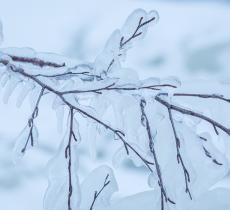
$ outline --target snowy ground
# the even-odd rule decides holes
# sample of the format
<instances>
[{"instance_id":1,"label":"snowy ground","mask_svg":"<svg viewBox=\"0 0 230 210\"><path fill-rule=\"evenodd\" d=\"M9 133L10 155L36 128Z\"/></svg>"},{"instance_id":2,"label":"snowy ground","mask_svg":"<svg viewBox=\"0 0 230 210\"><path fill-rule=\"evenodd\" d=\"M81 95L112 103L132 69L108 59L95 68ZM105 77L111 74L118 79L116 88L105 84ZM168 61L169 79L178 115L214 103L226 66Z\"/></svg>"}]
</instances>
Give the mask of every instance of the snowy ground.
<instances>
[{"instance_id":1,"label":"snowy ground","mask_svg":"<svg viewBox=\"0 0 230 210\"><path fill-rule=\"evenodd\" d=\"M43 0L37 1L23 0L19 1L11 0L0 0L0 18L3 22L4 34L4 44L0 47L31 47L38 51L53 52L73 57L80 61L93 61L95 57L102 49L107 39L113 30L121 26L128 15L136 8L142 8L148 10L156 9L160 15L160 23L150 30L145 40L129 53L125 66L136 69L141 77L175 75L186 80L195 79L215 79L230 82L230 30L229 26L230 20L230 5L223 1L187 1L127 1L119 0L113 1L101 0L97 1L81 0L53 0L47 1ZM46 163L53 155L63 134L57 132L55 115L51 110L50 98L46 98L42 103L39 122L41 149L29 151L21 165L14 165L11 161L11 152L15 138L26 123L31 111L27 101L20 110L15 107L15 95L6 106L0 99L0 202L4 206L4 210L42 210L42 197L47 186L46 173ZM116 172L121 193L116 196L127 195L147 189L145 170L135 173L129 167L124 174L122 170ZM86 157L84 161L91 167L102 162L103 158L95 162ZM81 174L87 175L88 167ZM0 90L0 98L2 97L4 90ZM111 144L111 148L115 145Z\"/></svg>"}]
</instances>

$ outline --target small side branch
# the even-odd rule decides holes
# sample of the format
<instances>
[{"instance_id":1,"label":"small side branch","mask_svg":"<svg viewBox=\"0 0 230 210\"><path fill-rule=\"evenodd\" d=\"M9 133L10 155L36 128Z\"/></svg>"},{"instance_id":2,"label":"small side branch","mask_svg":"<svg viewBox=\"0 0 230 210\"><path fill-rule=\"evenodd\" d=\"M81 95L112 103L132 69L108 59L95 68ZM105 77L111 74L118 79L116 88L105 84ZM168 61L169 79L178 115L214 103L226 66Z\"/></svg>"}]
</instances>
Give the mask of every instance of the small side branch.
<instances>
[{"instance_id":1,"label":"small side branch","mask_svg":"<svg viewBox=\"0 0 230 210\"><path fill-rule=\"evenodd\" d=\"M72 143L71 145L72 141L73 138L76 142L77 140L73 130L73 124L74 116L73 109L74 108L70 107L70 117L69 134L68 143L65 150L65 156L67 160L68 158L68 183L69 187L68 198L68 210L72 210L71 203L72 194L73 190L72 179Z\"/></svg>"},{"instance_id":2,"label":"small side branch","mask_svg":"<svg viewBox=\"0 0 230 210\"><path fill-rule=\"evenodd\" d=\"M218 161L214 158L213 158L211 154L206 148L206 147L203 146L203 151L204 149L205 154L208 158L212 159L213 163L215 163L217 165L222 166L223 164Z\"/></svg>"},{"instance_id":3,"label":"small side branch","mask_svg":"<svg viewBox=\"0 0 230 210\"><path fill-rule=\"evenodd\" d=\"M26 142L24 146L21 151L22 153L26 153L24 152L26 151L29 141L30 143L33 148L34 144L33 130L34 128L34 120L37 118L39 109L39 104L42 97L44 93L45 89L45 87L42 87L34 109L30 118L28 121L28 125L30 129L29 132Z\"/></svg>"},{"instance_id":4,"label":"small side branch","mask_svg":"<svg viewBox=\"0 0 230 210\"><path fill-rule=\"evenodd\" d=\"M139 30L141 30L141 28L142 28L155 20L156 18L154 17L148 20L144 21L142 20L145 18L141 17L139 20L138 24L136 28L132 34L132 35L126 38L123 35L120 40L120 44L119 49L120 47L120 51L118 55L118 56L122 56L122 54L121 50L128 44L133 40L142 35L143 32ZM110 70L113 65L115 61L115 58L113 58L110 62L106 70L107 73Z\"/></svg>"},{"instance_id":5,"label":"small side branch","mask_svg":"<svg viewBox=\"0 0 230 210\"><path fill-rule=\"evenodd\" d=\"M222 95L216 94L196 94L180 93L176 93L174 94L173 95L173 96L177 96L192 97L204 98L209 99L207 98L212 99L216 99L224 101L228 103L230 103L230 99L226 98Z\"/></svg>"},{"instance_id":6,"label":"small side branch","mask_svg":"<svg viewBox=\"0 0 230 210\"><path fill-rule=\"evenodd\" d=\"M227 128L221 124L210 118L206 116L196 112L182 108L178 106L171 104L165 100L163 100L160 96L160 95L155 96L155 100L166 107L168 111L169 115L170 122L172 126L173 131L176 143L177 153L177 159L178 163L182 165L182 167L184 174L186 187L185 191L189 194L190 198L192 199L188 184L190 181L190 177L187 169L186 168L181 155L180 150L180 140L177 134L174 121L172 115L172 110L183 114L192 116L198 118L199 118L211 124L213 127L216 133L218 134L218 132L217 128L221 129L224 132L229 135L230 135L230 129ZM194 95L196 96L194 97L211 98L216 97L212 95L202 95L198 94L200 95ZM213 158L205 147L203 147L205 153L209 158ZM222 165L215 159L213 159L213 162L218 165ZM187 95L190 96L194 96L193 94L181 94L177 95L183 96ZM202 139L206 141L206 139L202 138L200 139ZM221 98L217 97L216 98L220 99Z\"/></svg>"},{"instance_id":7,"label":"small side branch","mask_svg":"<svg viewBox=\"0 0 230 210\"><path fill-rule=\"evenodd\" d=\"M98 191L96 190L94 193L94 197L92 203L90 207L90 210L93 210L94 205L97 199L106 187L109 185L110 181L111 180L107 180L109 179L109 174L107 174L104 181L102 188Z\"/></svg>"},{"instance_id":8,"label":"small side branch","mask_svg":"<svg viewBox=\"0 0 230 210\"><path fill-rule=\"evenodd\" d=\"M132 35L125 40L125 37L123 36L120 41L120 49L123 49L125 45L126 45L134 39L140 36L140 34L141 36L143 32L140 31L140 29L144 27L146 25L154 21L155 19L155 17L152 18L148 20L143 22L143 18L142 16L139 20L139 22L136 29L135 30Z\"/></svg>"},{"instance_id":9,"label":"small side branch","mask_svg":"<svg viewBox=\"0 0 230 210\"><path fill-rule=\"evenodd\" d=\"M58 95L63 101L65 104L83 115L93 120L107 129L114 133L114 135L118 137L123 143L124 146L126 150L127 155L129 155L129 150L133 151L144 163L148 169L152 172L150 165L151 165L155 164L151 162L146 159L140 154L139 153L136 149L125 140L125 134L121 131L117 130L113 128L107 124L100 120L88 113L83 110L78 108L78 107L71 105L62 95Z\"/></svg>"},{"instance_id":10,"label":"small side branch","mask_svg":"<svg viewBox=\"0 0 230 210\"><path fill-rule=\"evenodd\" d=\"M161 192L161 209L164 210L164 199L166 203L168 201L174 204L175 204L167 195L164 184L161 172L160 165L159 166L157 155L154 146L154 141L153 143L154 138L153 138L150 126L147 115L146 116L145 109L146 102L143 98L140 103L141 113L141 120L144 124L145 122L145 127L148 135L149 143L149 148L151 153L152 153L154 161L155 167L157 174L158 178L158 182Z\"/></svg>"},{"instance_id":11,"label":"small side branch","mask_svg":"<svg viewBox=\"0 0 230 210\"><path fill-rule=\"evenodd\" d=\"M88 93L93 93L102 94L102 92L111 91L130 91L147 90L161 90L162 86L163 87L177 88L176 86L169 84L153 85L143 86L137 87L133 85L133 87L131 86L129 87L115 86L117 84L113 83L104 87L95 89L81 90L73 90L61 92L62 95L71 94Z\"/></svg>"},{"instance_id":12,"label":"small side branch","mask_svg":"<svg viewBox=\"0 0 230 210\"><path fill-rule=\"evenodd\" d=\"M12 55L8 55L14 62L18 62L25 63L33 64L33 65L41 67L41 68L47 66L56 68L65 67L66 65L65 63L59 64L53 62L47 61L41 60L43 59L34 58L24 57Z\"/></svg>"},{"instance_id":13,"label":"small side branch","mask_svg":"<svg viewBox=\"0 0 230 210\"><path fill-rule=\"evenodd\" d=\"M198 118L199 118L209 123L216 129L218 128L224 132L228 135L230 135L230 129L225 127L225 126L218 122L202 114L186 109L180 107L175 105L171 104L165 100L163 100L158 94L155 98L155 100L169 109L174 110L178 112L183 114L192 116Z\"/></svg>"},{"instance_id":14,"label":"small side branch","mask_svg":"<svg viewBox=\"0 0 230 210\"><path fill-rule=\"evenodd\" d=\"M217 165L222 166L223 164L216 160L213 156L203 144L202 143L203 150L205 154L208 158L212 159L213 163L215 163ZM208 140L206 138L199 136L199 137L202 141L207 142Z\"/></svg>"},{"instance_id":15,"label":"small side branch","mask_svg":"<svg viewBox=\"0 0 230 210\"><path fill-rule=\"evenodd\" d=\"M192 200L192 196L189 188L190 176L188 171L184 163L182 156L180 152L180 140L177 134L175 124L173 119L172 112L170 108L168 108L168 110L170 122L172 126L173 131L176 143L177 154L177 158L178 164L181 164L183 170L185 182L186 187L185 188L185 192L189 194L190 199Z\"/></svg>"},{"instance_id":16,"label":"small side branch","mask_svg":"<svg viewBox=\"0 0 230 210\"><path fill-rule=\"evenodd\" d=\"M81 72L67 72L60 74L47 75L45 74L39 74L33 75L37 77L53 78L60 78L70 76L70 77L75 76L83 75L85 76L89 76L89 72L88 71L85 71Z\"/></svg>"},{"instance_id":17,"label":"small side branch","mask_svg":"<svg viewBox=\"0 0 230 210\"><path fill-rule=\"evenodd\" d=\"M57 79L61 79L67 77L81 76L85 76L91 78L97 78L98 80L98 76L90 73L90 72L93 68L93 67L89 65L91 64L79 64L73 67L71 67L65 70L67 71L63 73L50 74L46 75L48 74L41 74L43 73L36 74L33 76L40 77L53 78ZM79 68L82 68L90 70L88 71L78 71L80 72L75 71Z\"/></svg>"}]
</instances>

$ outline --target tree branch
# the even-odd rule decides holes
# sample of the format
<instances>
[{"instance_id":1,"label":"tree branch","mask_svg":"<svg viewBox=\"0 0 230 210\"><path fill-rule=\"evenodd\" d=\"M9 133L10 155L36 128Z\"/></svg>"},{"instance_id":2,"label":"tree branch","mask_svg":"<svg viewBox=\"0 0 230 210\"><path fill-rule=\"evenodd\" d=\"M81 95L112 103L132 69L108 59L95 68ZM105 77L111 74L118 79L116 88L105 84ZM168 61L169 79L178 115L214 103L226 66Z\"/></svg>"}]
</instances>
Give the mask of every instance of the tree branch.
<instances>
[{"instance_id":1,"label":"tree branch","mask_svg":"<svg viewBox=\"0 0 230 210\"><path fill-rule=\"evenodd\" d=\"M101 88L86 90L75 90L65 91L61 92L62 95L71 94L88 93L93 93L102 94L102 91L132 91L145 90L143 89L150 90L161 90L160 87L166 87L177 88L177 87L170 84L154 85L143 86L137 87L124 87L120 86L116 87L115 85L117 84L113 83L111 84Z\"/></svg>"},{"instance_id":2,"label":"tree branch","mask_svg":"<svg viewBox=\"0 0 230 210\"><path fill-rule=\"evenodd\" d=\"M66 65L65 63L59 64L53 62L47 61L41 60L43 59L34 58L24 57L12 55L6 54L15 62L28 63L41 67L41 68L47 66L56 68L65 67Z\"/></svg>"},{"instance_id":3,"label":"tree branch","mask_svg":"<svg viewBox=\"0 0 230 210\"><path fill-rule=\"evenodd\" d=\"M143 17L142 16L139 20L139 22L136 28L131 36L126 38L126 41L124 36L121 37L120 41L120 45L119 47L120 51L129 43L133 40L138 37L143 33L141 32L140 31L141 28L155 20L155 17L152 18L146 21L142 22L143 21ZM109 71L113 65L115 61L115 58L113 58L110 62L105 72L109 72ZM122 56L122 54L123 53L119 52L118 56Z\"/></svg>"},{"instance_id":4,"label":"tree branch","mask_svg":"<svg viewBox=\"0 0 230 210\"><path fill-rule=\"evenodd\" d=\"M108 181L109 175L110 174L107 174L104 181L102 188L98 191L96 190L94 193L94 197L92 203L90 207L90 210L94 210L93 209L95 202L102 192L106 187L107 186L109 185L110 181L109 179Z\"/></svg>"},{"instance_id":5,"label":"tree branch","mask_svg":"<svg viewBox=\"0 0 230 210\"><path fill-rule=\"evenodd\" d=\"M71 109L75 110L80 113L89 118L93 120L104 127L112 132L122 141L124 146L126 150L127 155L129 155L129 149L133 151L143 162L150 171L152 171L151 167L149 166L154 164L146 159L133 148L132 145L131 145L124 139L125 135L124 133L118 130L113 128L107 124L93 116L81 109L73 105L65 99L61 92L57 91L50 86L46 84L41 81L36 77L25 72L23 68L19 68L14 65L15 64L10 64L9 61L3 60L0 59L0 63L1 63L7 66L10 70L23 76L29 79L30 79L43 88L54 94L60 98L64 103L66 105Z\"/></svg>"},{"instance_id":6,"label":"tree branch","mask_svg":"<svg viewBox=\"0 0 230 210\"><path fill-rule=\"evenodd\" d=\"M205 154L208 158L212 159L213 163L214 163L220 166L223 165L223 164L218 161L214 158L213 157L213 156L207 149L203 144L202 142L202 146ZM199 136L199 137L202 141L207 142L208 140L206 138Z\"/></svg>"},{"instance_id":7,"label":"tree branch","mask_svg":"<svg viewBox=\"0 0 230 210\"><path fill-rule=\"evenodd\" d=\"M126 45L134 39L138 37L143 33L138 31L144 26L155 20L155 17L152 18L146 21L142 22L143 21L143 17L142 16L139 20L139 22L136 29L135 30L132 35L125 40L125 37L123 36L120 41L120 49L123 49L125 45Z\"/></svg>"},{"instance_id":8,"label":"tree branch","mask_svg":"<svg viewBox=\"0 0 230 210\"><path fill-rule=\"evenodd\" d=\"M68 183L69 187L68 198L68 210L72 210L71 203L71 199L73 190L72 181L72 167L71 169L72 163L72 143L72 139L77 140L74 133L73 129L73 125L74 115L73 110L70 106L70 119L69 134L68 143L65 149L65 156L67 160L68 158Z\"/></svg>"},{"instance_id":9,"label":"tree branch","mask_svg":"<svg viewBox=\"0 0 230 210\"><path fill-rule=\"evenodd\" d=\"M29 142L30 140L31 144L32 148L34 145L34 139L33 135L34 123L35 118L37 118L39 109L39 104L42 97L44 93L45 89L46 88L42 87L38 98L34 109L30 118L28 121L28 125L30 128L29 134L28 135L27 140L22 150L20 151L23 153L25 153L26 150Z\"/></svg>"},{"instance_id":10,"label":"tree branch","mask_svg":"<svg viewBox=\"0 0 230 210\"><path fill-rule=\"evenodd\" d=\"M185 165L182 157L180 151L180 140L177 134L173 118L171 108L168 108L169 117L170 121L173 131L176 143L177 154L177 158L178 164L181 164L183 170L185 182L186 188L185 187L185 192L189 194L190 199L192 200L192 196L189 188L190 176L188 171Z\"/></svg>"},{"instance_id":11,"label":"tree branch","mask_svg":"<svg viewBox=\"0 0 230 210\"><path fill-rule=\"evenodd\" d=\"M207 98L205 99L209 98L213 99L217 99L230 103L230 99L225 98L223 95L213 94L192 94L188 93L190 94L186 93L176 93L172 95L175 96L179 96L192 97Z\"/></svg>"},{"instance_id":12,"label":"tree branch","mask_svg":"<svg viewBox=\"0 0 230 210\"><path fill-rule=\"evenodd\" d=\"M170 122L172 126L173 131L176 143L177 153L177 160L182 166L182 167L184 174L186 187L185 192L189 194L189 195L192 200L192 198L188 185L189 181L190 183L190 178L188 170L186 168L181 155L180 152L180 140L177 134L174 122L172 115L172 110L179 112L183 114L193 116L197 118L199 118L209 123L213 126L216 133L218 134L217 128L221 129L223 131L227 134L230 135L230 129L227 128L221 124L206 116L195 112L190 110L185 109L175 105L171 104L165 100L164 100L159 96L163 94L158 94L155 98L155 100L166 107L168 111L169 115ZM174 96L191 96L205 98L215 98L226 101L226 99L221 96L213 95L190 94L174 94ZM217 160L213 158L206 148L203 146L204 151L207 157L212 158L212 159L214 163L218 165L223 165L217 161ZM206 141L207 140L201 137L201 139Z\"/></svg>"},{"instance_id":13,"label":"tree branch","mask_svg":"<svg viewBox=\"0 0 230 210\"><path fill-rule=\"evenodd\" d=\"M154 138L153 138L149 122L147 116L145 112L145 108L146 102L143 98L140 102L141 114L141 120L142 122L145 121L145 127L148 135L149 143L149 148L151 153L152 153L154 161L155 167L157 174L158 178L158 182L161 192L161 209L164 210L164 204L163 197L165 200L165 202L169 202L168 201L174 204L176 203L169 198L168 198L164 184L161 172L160 165L159 166L157 155L154 146Z\"/></svg>"},{"instance_id":14,"label":"tree branch","mask_svg":"<svg viewBox=\"0 0 230 210\"><path fill-rule=\"evenodd\" d=\"M230 135L230 129L225 127L225 126L210 118L202 114L189 110L185 109L175 105L171 104L168 102L164 100L159 96L161 95L157 95L155 98L155 100L169 109L174 110L183 114L192 116L198 118L199 118L211 124L214 128L218 128L224 132L228 135Z\"/></svg>"}]
</instances>

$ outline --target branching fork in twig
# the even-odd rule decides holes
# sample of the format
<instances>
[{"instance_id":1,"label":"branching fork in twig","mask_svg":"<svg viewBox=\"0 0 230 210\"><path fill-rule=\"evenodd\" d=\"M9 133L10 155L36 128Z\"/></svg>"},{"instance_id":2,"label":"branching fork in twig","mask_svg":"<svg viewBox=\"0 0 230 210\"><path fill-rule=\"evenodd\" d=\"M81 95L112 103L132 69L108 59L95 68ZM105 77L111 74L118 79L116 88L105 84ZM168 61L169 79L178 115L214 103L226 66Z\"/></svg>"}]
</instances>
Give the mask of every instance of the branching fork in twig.
<instances>
[{"instance_id":1,"label":"branching fork in twig","mask_svg":"<svg viewBox=\"0 0 230 210\"><path fill-rule=\"evenodd\" d=\"M144 124L146 129L149 141L149 148L151 153L152 153L154 161L155 167L157 174L158 178L158 182L161 192L161 209L164 210L164 199L166 203L167 202L169 201L170 203L175 204L175 202L170 199L167 194L166 191L163 180L160 167L157 156L154 146L154 141L153 143L154 138L153 138L149 122L148 118L145 112L145 108L146 102L144 99L141 99L140 105L141 111L141 118L142 124Z\"/></svg>"}]
</instances>

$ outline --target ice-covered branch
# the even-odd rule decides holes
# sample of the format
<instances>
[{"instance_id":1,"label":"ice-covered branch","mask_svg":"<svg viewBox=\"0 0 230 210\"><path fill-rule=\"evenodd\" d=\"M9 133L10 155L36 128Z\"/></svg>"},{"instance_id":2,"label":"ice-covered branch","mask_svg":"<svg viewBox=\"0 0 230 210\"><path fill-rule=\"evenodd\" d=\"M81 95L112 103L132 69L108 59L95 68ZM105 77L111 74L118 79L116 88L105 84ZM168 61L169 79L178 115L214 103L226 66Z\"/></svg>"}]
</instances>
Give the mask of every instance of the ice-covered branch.
<instances>
[{"instance_id":1,"label":"ice-covered branch","mask_svg":"<svg viewBox=\"0 0 230 210\"><path fill-rule=\"evenodd\" d=\"M28 121L28 125L30 129L29 128L29 133L25 144L21 151L23 153L25 153L27 146L29 142L29 140L32 147L34 146L34 138L33 134L34 130L34 121L36 117L37 119L39 108L39 104L42 97L44 93L45 89L46 88L42 87L39 95L34 109L32 113L31 117Z\"/></svg>"},{"instance_id":2,"label":"ice-covered branch","mask_svg":"<svg viewBox=\"0 0 230 210\"><path fill-rule=\"evenodd\" d=\"M156 102L157 101L166 107L168 111L169 117L170 122L173 130L174 137L176 142L177 156L177 160L179 164L181 164L183 170L185 181L186 189L185 187L185 192L189 194L191 200L192 196L189 188L190 176L188 171L185 165L182 157L180 151L181 143L180 145L180 140L178 136L173 118L172 113L172 111L174 111L187 115L193 116L201 119L211 124L214 128L216 133L218 133L217 128L221 129L223 131L227 134L230 135L230 129L227 128L221 124L210 118L206 116L191 110L188 110L172 104L163 99L162 99L160 95L166 95L164 94L158 94L155 98ZM216 95L212 95L192 94L178 94L176 93L172 95L175 96L189 96L205 98L211 98L223 100L229 102L229 101L222 96ZM212 158L213 162L218 165L222 165L222 164L212 157L209 151L203 146L203 149L207 157ZM201 139L203 139L202 136Z\"/></svg>"},{"instance_id":3,"label":"ice-covered branch","mask_svg":"<svg viewBox=\"0 0 230 210\"><path fill-rule=\"evenodd\" d=\"M212 99L216 99L224 101L230 103L230 99L226 98L222 95L214 94L200 94L184 93L174 93L173 96L180 96L191 97L195 97L209 99L207 98Z\"/></svg>"},{"instance_id":4,"label":"ice-covered branch","mask_svg":"<svg viewBox=\"0 0 230 210\"><path fill-rule=\"evenodd\" d=\"M121 30L115 30L107 42L105 47L102 53L96 58L95 65L95 70L98 75L106 75L113 71L111 70L120 65L120 60L124 58L128 49L138 40L144 37L148 28L150 24L158 22L159 16L156 11L150 11L148 14L145 10L138 9L131 14L127 19L124 25Z\"/></svg>"},{"instance_id":5,"label":"ice-covered branch","mask_svg":"<svg viewBox=\"0 0 230 210\"><path fill-rule=\"evenodd\" d=\"M156 20L159 17L151 17L151 18L144 21L144 17L140 17L138 24L136 28L130 37L128 37L122 36L120 42L120 49L122 49L128 44L136 38L142 35L143 33L143 31L141 31L142 28L152 22Z\"/></svg>"},{"instance_id":6,"label":"ice-covered branch","mask_svg":"<svg viewBox=\"0 0 230 210\"><path fill-rule=\"evenodd\" d=\"M129 142L125 140L125 134L121 131L112 127L108 124L104 122L90 113L77 106L69 101L66 96L70 94L87 93L98 93L102 94L107 91L117 91L121 93L124 91L126 92L140 90L152 90L157 91L163 88L176 88L176 86L167 83L161 84L145 85L145 83L139 86L133 85L124 86L119 86L114 83L105 86L101 88L81 90L60 91L56 89L44 80L43 80L36 75L32 75L25 71L22 67L18 67L14 64L7 60L1 59L0 58L0 62L4 65L11 71L19 75L32 81L39 86L44 90L55 95L70 109L70 113L77 112L96 122L100 125L111 131L123 144L126 150L126 152L129 156L129 151L134 152L142 161L152 173L152 166L153 164L156 168L159 179L159 185L161 189L162 205L162 209L164 206L164 202L167 201L174 203L171 199L167 197L161 173L160 168L154 148L151 144L149 145L152 153L155 158L153 162L150 161L141 155ZM189 115L200 118L212 124L214 128L218 128L222 130L228 134L230 134L229 130L221 124L206 116L171 104L165 100L161 96L166 94L161 93L154 98L161 104L167 107L168 110L173 110L181 113L187 115ZM71 209L72 186L71 177L71 141L70 141L66 148L65 155L68 160L69 185L68 202L68 206L69 210ZM182 165L185 177L186 183L186 192L190 193L188 186L189 179L189 174L185 166L179 151L177 156L178 160ZM148 126L146 128L149 138L152 139L150 126L147 122ZM71 139L75 137L73 130L70 130ZM143 108L142 113L143 117L147 117ZM213 162L219 165L221 164L213 158ZM179 149L179 142L177 139L177 152ZM142 100L142 109L144 104ZM173 126L175 124L171 121ZM71 128L71 121L70 126Z\"/></svg>"},{"instance_id":7,"label":"ice-covered branch","mask_svg":"<svg viewBox=\"0 0 230 210\"><path fill-rule=\"evenodd\" d=\"M176 204L178 202L177 198L169 198L174 195L170 193L171 185L167 179L168 175L166 170L161 164L161 155L155 144L155 137L153 132L154 126L150 117L148 109L147 102L153 100L158 101L151 107L158 117L158 112L159 106L166 107L176 143L176 152L175 165L177 165L176 160L181 166L183 170L185 181L185 190L192 199L189 186L190 176L187 166L185 156L182 157L181 143L173 116L174 112L198 118L212 125L218 135L220 130L230 136L230 128L225 127L224 125L205 115L173 104L169 100L169 92L179 86L178 80L172 80L165 82L156 78L149 78L145 80L139 80L136 78L131 82L127 79L127 75L123 75L121 64L129 48L131 48L136 41L144 37L150 24L155 23L158 19L158 14L154 11L148 13L143 10L137 10L131 14L124 25L121 30L116 30L109 39L102 53L96 58L94 63L89 63L76 65L76 62L71 62L67 59L50 54L46 58L45 54L40 54L30 49L22 52L18 49L14 52L15 49L0 49L0 76L4 75L2 85L9 84L10 91L7 90L7 94L13 91L19 83L23 88L28 82L29 88L22 91L22 95L26 96L27 92L39 89L40 92L30 119L24 133L26 137L17 147L17 152L21 154L26 152L27 146L34 146L34 134L35 128L34 121L38 115L38 110L41 99L45 92L54 95L55 99L53 105L54 109L62 109L67 108L69 112L67 132L68 134L67 139L63 140L57 161L52 168L54 174L57 165L63 160L64 173L60 175L62 179L57 178L55 184L47 194L47 199L56 195L54 192L58 184L59 189L64 189L57 205L55 204L54 200L48 202L47 209L52 210L61 209L78 210L81 195L76 198L74 193L82 193L77 189L78 179L74 164L76 157L74 144L80 137L75 129L75 120L76 114L80 114L99 128L103 127L122 143L122 154L125 153L130 156L135 163L146 166L151 173L156 171L158 185L161 196L161 209L164 210L166 203ZM114 181L108 172L106 176L102 187L94 187L92 191L96 190L93 197L92 202L87 202L87 209L93 210L98 198L108 190ZM230 103L230 99L226 98L222 95L212 94L179 93L173 92L170 97L191 97L216 99ZM201 153L205 158L207 157L215 163L217 168L225 168L223 167L218 167L224 165L224 160L218 161L214 154L211 154L212 148L202 143ZM108 108L112 108L115 114L115 120L110 124L103 119ZM91 107L99 113L91 112ZM206 140L204 137L200 136L201 140ZM132 157L133 153L138 160ZM142 135L148 137L142 139ZM139 125L143 124L144 128ZM141 114L141 121L139 114Z\"/></svg>"},{"instance_id":8,"label":"ice-covered branch","mask_svg":"<svg viewBox=\"0 0 230 210\"><path fill-rule=\"evenodd\" d=\"M222 166L223 164L216 160L213 156L204 145L202 147L205 154L208 158L212 159L213 163L218 164L216 165ZM201 136L198 137L204 142L207 142L209 140Z\"/></svg>"},{"instance_id":9,"label":"ice-covered branch","mask_svg":"<svg viewBox=\"0 0 230 210\"><path fill-rule=\"evenodd\" d=\"M73 105L66 100L62 95L58 95L63 101L66 105L87 117L90 119L91 119L104 127L114 133L115 136L118 137L119 140L121 140L126 150L127 155L129 155L129 150L131 150L140 158L150 171L152 171L151 167L149 166L153 164L153 163L144 158L134 147L125 140L125 135L122 131L115 129L109 125L97 118L83 110Z\"/></svg>"},{"instance_id":10,"label":"ice-covered branch","mask_svg":"<svg viewBox=\"0 0 230 210\"><path fill-rule=\"evenodd\" d=\"M73 140L77 141L75 134L74 135L73 124L74 116L73 109L74 108L70 107L70 115L69 120L70 118L69 128L69 132L68 143L65 150L65 156L67 160L68 158L68 183L69 187L68 198L68 210L72 210L71 203L71 199L73 190L72 181L72 167L71 169L72 163L72 140L75 139Z\"/></svg>"},{"instance_id":11,"label":"ice-covered branch","mask_svg":"<svg viewBox=\"0 0 230 210\"><path fill-rule=\"evenodd\" d=\"M172 104L161 98L160 95L157 95L155 98L155 100L159 102L161 104L168 108L168 109L176 111L183 114L192 116L203 120L209 123L216 129L218 128L224 132L228 135L230 135L230 129L226 127L220 123L202 114L195 112L191 110L185 109L178 106Z\"/></svg>"},{"instance_id":12,"label":"ice-covered branch","mask_svg":"<svg viewBox=\"0 0 230 210\"><path fill-rule=\"evenodd\" d=\"M133 85L134 86L130 85L130 87L128 87L116 86L116 83L111 83L113 84L107 85L107 86L95 89L85 90L76 90L64 91L60 93L63 95L67 94L88 93L93 93L102 94L102 92L113 91L130 91L147 90L162 90L159 88L164 87L177 88L176 86L169 84L154 85L142 86L137 87Z\"/></svg>"},{"instance_id":13,"label":"ice-covered branch","mask_svg":"<svg viewBox=\"0 0 230 210\"><path fill-rule=\"evenodd\" d=\"M206 148L206 147L203 146L203 151L204 149L205 154L208 158L212 159L213 163L214 163L220 166L223 165L223 164L218 161L214 158L213 158L211 154Z\"/></svg>"},{"instance_id":14,"label":"ice-covered branch","mask_svg":"<svg viewBox=\"0 0 230 210\"><path fill-rule=\"evenodd\" d=\"M52 93L59 97L64 103L67 106L71 109L76 111L91 119L104 127L114 133L115 136L122 141L126 150L127 154L129 154L129 149L133 151L144 163L149 169L151 171L150 165L154 164L152 163L146 159L140 154L136 151L134 147L125 140L125 135L123 132L111 127L111 126L105 123L99 119L90 114L76 106L72 104L64 97L62 93L56 90L47 84L46 84L40 80L36 77L25 72L24 69L20 68L17 68L14 64L10 64L10 63L0 59L0 62L7 66L10 70L23 76L33 81L42 88L45 89L51 93Z\"/></svg>"},{"instance_id":15,"label":"ice-covered branch","mask_svg":"<svg viewBox=\"0 0 230 210\"><path fill-rule=\"evenodd\" d=\"M94 195L92 203L90 207L90 210L93 210L94 205L97 199L105 188L107 187L105 186L108 186L110 182L109 178L109 174L106 175L102 188L98 191L97 189L94 193Z\"/></svg>"},{"instance_id":16,"label":"ice-covered branch","mask_svg":"<svg viewBox=\"0 0 230 210\"><path fill-rule=\"evenodd\" d=\"M148 117L147 116L145 112L145 108L146 102L144 99L141 99L140 103L141 113L141 120L145 126L147 133L149 141L149 148L151 153L152 153L154 161L155 167L157 174L158 178L158 182L161 192L161 209L164 210L164 199L166 203L168 201L174 204L176 203L170 199L167 194L166 191L164 184L162 175L156 152L154 146L154 137L152 136L151 127L149 123Z\"/></svg>"},{"instance_id":17,"label":"ice-covered branch","mask_svg":"<svg viewBox=\"0 0 230 210\"><path fill-rule=\"evenodd\" d=\"M50 67L57 68L65 67L67 65L64 63L60 64L49 61L47 61L37 58L24 57L12 55L8 54L8 55L13 61L22 63L26 63L41 67L41 68L46 66Z\"/></svg>"},{"instance_id":18,"label":"ice-covered branch","mask_svg":"<svg viewBox=\"0 0 230 210\"><path fill-rule=\"evenodd\" d=\"M172 114L172 112L171 108L168 108L169 117L170 121L173 131L174 137L176 142L177 158L178 164L181 164L183 170L185 182L186 188L185 187L185 192L189 194L190 199L192 199L192 196L189 188L190 176L190 175L186 167L181 154L180 149L181 145L180 140L177 133L175 125Z\"/></svg>"},{"instance_id":19,"label":"ice-covered branch","mask_svg":"<svg viewBox=\"0 0 230 210\"><path fill-rule=\"evenodd\" d=\"M133 41L142 35L145 32L141 29L145 26L146 26L157 19L158 18L157 14L156 16L150 18L146 20L144 20L144 16L141 16L139 19L139 20L138 24L134 30L131 34L132 35L127 36L126 34L121 37L120 39L119 48L119 52L117 56L122 56L122 50ZM115 62L115 58L113 58L110 62L106 70L107 73L110 70L112 66Z\"/></svg>"}]
</instances>

